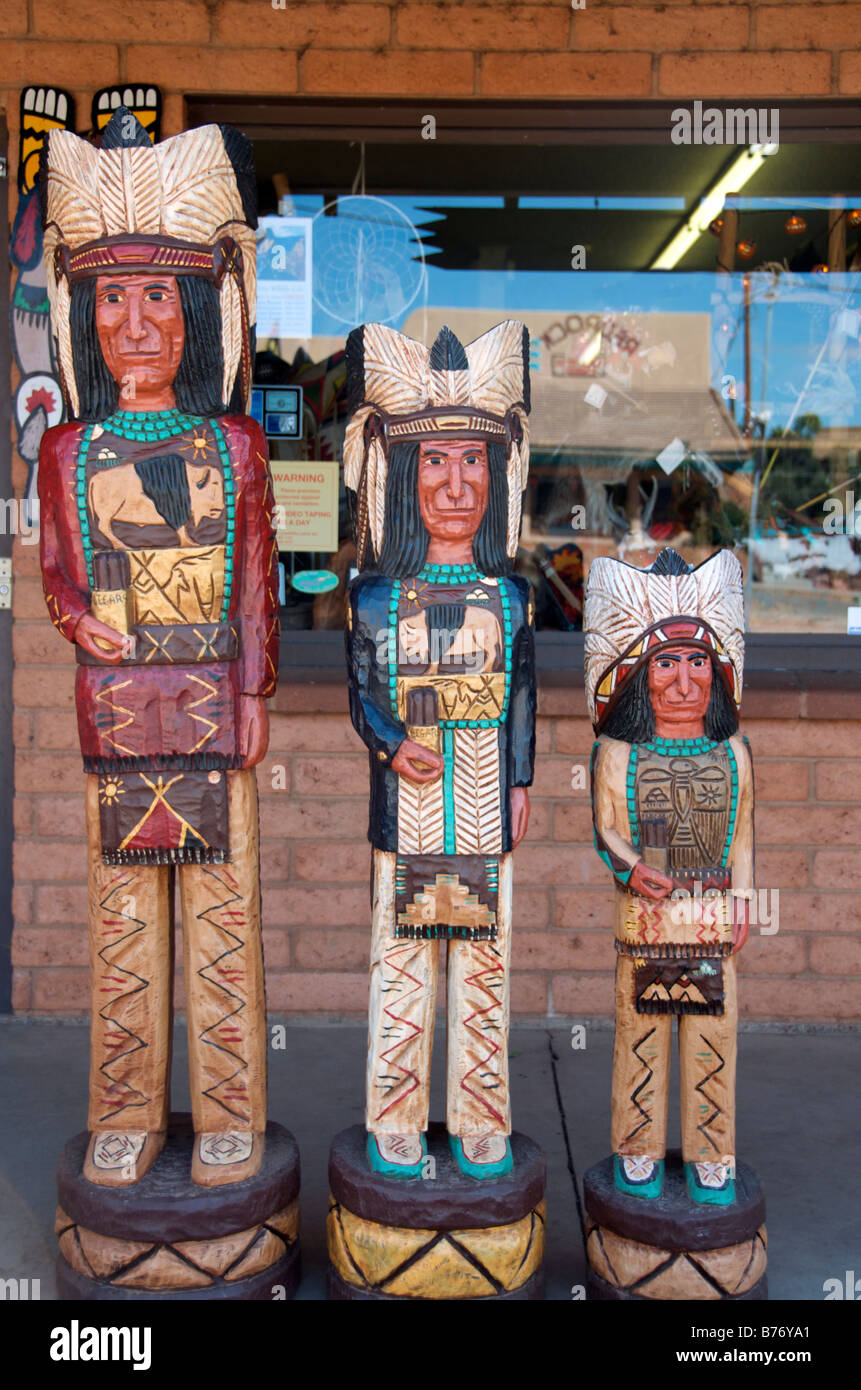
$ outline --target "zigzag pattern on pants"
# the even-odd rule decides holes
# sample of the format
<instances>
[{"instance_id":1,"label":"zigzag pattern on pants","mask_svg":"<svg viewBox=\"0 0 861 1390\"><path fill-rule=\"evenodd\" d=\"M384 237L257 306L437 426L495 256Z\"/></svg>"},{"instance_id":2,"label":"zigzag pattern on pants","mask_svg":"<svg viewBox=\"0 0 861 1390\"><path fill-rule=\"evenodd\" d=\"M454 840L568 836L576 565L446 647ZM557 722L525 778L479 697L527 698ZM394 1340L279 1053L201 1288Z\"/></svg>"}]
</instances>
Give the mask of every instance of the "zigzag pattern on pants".
<instances>
[{"instance_id":1,"label":"zigzag pattern on pants","mask_svg":"<svg viewBox=\"0 0 861 1390\"><path fill-rule=\"evenodd\" d=\"M488 1025L499 1030L499 1023L493 1024L485 1017L501 1007L500 1000L485 979L490 976L497 976L497 990L502 988L503 969L496 950L492 946L482 947L472 944L464 949L470 949L488 964L486 968L466 977L465 982L468 986L473 986L492 1001L483 1009L477 1009L464 1020L463 1027L476 1041L481 1049L486 1049L476 1064L466 1072L460 1083L462 1089L479 1101L492 1119L499 1124L505 1124L505 1116L489 1102L486 1096L468 1084L476 1073L486 1071L497 1076L497 1080L492 1083L480 1082L486 1092L495 1089L500 1085L495 1060L501 1052L500 1044L487 1037ZM481 1028L474 1024L477 1019L485 1020Z\"/></svg>"},{"instance_id":2,"label":"zigzag pattern on pants","mask_svg":"<svg viewBox=\"0 0 861 1390\"><path fill-rule=\"evenodd\" d=\"M644 1128L652 1123L652 1118L640 1103L639 1096L649 1084L654 1076L654 1071L650 1066L639 1050L657 1030L653 1027L632 1046L632 1051L641 1065L645 1070L646 1074L642 1081L635 1087L630 1096L631 1103L639 1114L643 1117L641 1122L626 1136L625 1143L633 1140Z\"/></svg>"},{"instance_id":3,"label":"zigzag pattern on pants","mask_svg":"<svg viewBox=\"0 0 861 1390\"><path fill-rule=\"evenodd\" d=\"M231 943L211 961L197 970L197 977L225 997L225 1008L213 1022L200 1032L200 1040L216 1052L238 1064L229 1075L220 1079L202 1093L244 1124L249 1122L246 1088L238 1080L247 1069L248 1062L230 1045L243 1042L243 1034L237 1024L229 1028L230 1019L237 1019L247 1009L247 1001L232 987L245 973L241 970L226 970L223 963L242 950L245 942L222 921L213 919L212 914L224 914L225 919L238 918L234 925L248 922L245 912L231 913L227 911L231 904L243 900L235 882L225 866L200 866L205 875L223 888L233 888L224 900L197 914L197 922L203 921ZM207 1001L218 1008L217 996L213 996L210 989L207 994ZM245 1110L235 1108L238 1101L246 1101Z\"/></svg>"},{"instance_id":4,"label":"zigzag pattern on pants","mask_svg":"<svg viewBox=\"0 0 861 1390\"><path fill-rule=\"evenodd\" d=\"M412 1044L424 1032L421 1026L402 1016L387 1005L383 1007L383 1013L391 1022L383 1029L383 1036L387 1037L393 1032L397 1034L402 1026L413 1031L405 1038L396 1035L395 1043L380 1052L380 1061L401 1074L388 1076L384 1073L377 1074L377 1082L382 1089L392 1090L404 1081L411 1083L374 1117L379 1120L404 1101L420 1084L417 1073L395 1061L394 1054ZM402 1009L406 1001L427 987L394 959L399 955L409 955L415 953L415 943L407 942L385 955L382 968L391 968L397 976L411 982L414 987L401 997L397 1007ZM396 981L388 985L383 984L381 992L386 993L401 986Z\"/></svg>"},{"instance_id":5,"label":"zigzag pattern on pants","mask_svg":"<svg viewBox=\"0 0 861 1390\"><path fill-rule=\"evenodd\" d=\"M714 1098L707 1095L704 1087L724 1069L725 1060L717 1050L701 1032L700 1037L711 1055L719 1059L719 1065L706 1075L695 1085L695 1090L699 1092L705 1102L713 1108L703 1121L697 1125L697 1129L719 1157L721 1156L721 1148L707 1131L709 1127L718 1117L723 1115L723 1109Z\"/></svg>"},{"instance_id":6,"label":"zigzag pattern on pants","mask_svg":"<svg viewBox=\"0 0 861 1390\"><path fill-rule=\"evenodd\" d=\"M118 907L117 896L135 882L135 873L124 870L118 872L98 904L100 911L105 914L100 923L100 934L123 932L123 934L100 949L97 954L106 969L94 986L101 993L115 996L98 1009L99 1018L113 1027L104 1031L104 1048L115 1053L97 1068L107 1083L102 1101L106 1108L99 1120L109 1122L126 1108L146 1105L151 1098L115 1072L124 1061L148 1046L148 1042L124 1022L121 1015L128 1012L131 1001L151 986L148 980L120 963L118 958L146 928L147 922ZM136 901L133 893L124 893L121 901L131 900L133 907ZM127 923L133 924L130 930L123 930Z\"/></svg>"}]
</instances>

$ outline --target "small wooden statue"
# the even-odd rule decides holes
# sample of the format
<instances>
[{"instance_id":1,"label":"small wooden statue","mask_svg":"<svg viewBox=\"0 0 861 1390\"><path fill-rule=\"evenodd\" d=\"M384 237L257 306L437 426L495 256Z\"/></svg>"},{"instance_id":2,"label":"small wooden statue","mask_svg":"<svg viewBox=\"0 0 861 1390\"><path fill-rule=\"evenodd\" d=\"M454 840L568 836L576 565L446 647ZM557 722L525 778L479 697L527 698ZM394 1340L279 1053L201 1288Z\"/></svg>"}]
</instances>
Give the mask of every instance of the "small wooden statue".
<instances>
[{"instance_id":1,"label":"small wooden statue","mask_svg":"<svg viewBox=\"0 0 861 1390\"><path fill-rule=\"evenodd\" d=\"M693 1203L725 1206L735 1201L736 954L748 936L748 902L753 880L753 775L748 742L739 736L737 711L742 693L744 613L741 564L729 551L719 552L694 569L672 550L664 550L647 570L605 557L592 561L585 603L586 693L597 740L591 757L595 846L615 879L616 1017L612 1109L613 1175L618 1192L655 1202L663 1190L672 1025L678 1017L681 1070L682 1154L687 1193Z\"/></svg>"},{"instance_id":2,"label":"small wooden statue","mask_svg":"<svg viewBox=\"0 0 861 1390\"><path fill-rule=\"evenodd\" d=\"M422 1176L425 1157L439 944L448 942L447 1126L451 1150L460 1173L474 1179L499 1178L512 1170L508 1056L512 852L527 830L534 747L535 694L531 590L513 571L528 462L528 335L523 325L508 320L466 347L445 327L429 349L381 324L364 324L347 339L350 416L345 445L345 481L355 495L359 574L348 590L347 651L352 721L369 750L371 793L369 838L373 847L373 928L366 1113L368 1158L375 1173L404 1178Z\"/></svg>"},{"instance_id":3,"label":"small wooden statue","mask_svg":"<svg viewBox=\"0 0 861 1390\"><path fill-rule=\"evenodd\" d=\"M250 386L255 295L255 182L249 142L231 127L205 126L153 145L133 114L120 107L103 132L100 148L61 129L48 135L42 163L44 243L54 329L70 422L46 432L39 469L43 586L52 622L77 649L76 704L86 783L92 1000L89 1142L82 1174L91 1183L113 1188L141 1182L164 1147L169 1112L175 876L182 905L194 1137L191 1178L205 1187L239 1183L260 1169L266 1126L266 1046L260 911L257 792L254 769L268 746L266 698L274 692L278 658L277 558L266 442L257 424L242 413Z\"/></svg>"}]
</instances>

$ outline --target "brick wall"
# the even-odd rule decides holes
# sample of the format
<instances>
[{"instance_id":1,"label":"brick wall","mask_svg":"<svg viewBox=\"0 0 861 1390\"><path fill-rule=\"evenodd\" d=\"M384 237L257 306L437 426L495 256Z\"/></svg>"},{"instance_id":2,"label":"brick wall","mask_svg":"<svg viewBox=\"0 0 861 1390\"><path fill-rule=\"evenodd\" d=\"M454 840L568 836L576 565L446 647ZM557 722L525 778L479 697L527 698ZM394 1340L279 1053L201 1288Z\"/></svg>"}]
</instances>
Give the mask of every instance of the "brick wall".
<instances>
[{"instance_id":1,"label":"brick wall","mask_svg":"<svg viewBox=\"0 0 861 1390\"><path fill-rule=\"evenodd\" d=\"M293 0L281 11L266 0L102 0L2 0L0 99L10 130L10 166L14 175L20 87L53 82L73 92L84 125L94 89L117 81L154 82L163 91L165 135L184 127L183 93L569 98L776 98L855 96L861 92L861 6L857 3L598 3L573 11L569 0L533 4L323 3ZM855 790L861 770L861 701L832 692L805 695L752 692L745 705L757 767L758 884L780 892L780 931L774 936L753 935L743 955L743 1011L757 1018L847 1020L861 1015L861 817ZM272 748L261 769L264 910L270 1006L305 1014L362 1015L369 932L365 754L349 727L343 690L284 687L276 698ZM72 652L50 625L42 602L37 548L16 545L14 614L16 791L14 998L20 1012L83 1012L87 1002L82 776L74 729ZM568 1019L611 1012L610 887L590 843L588 793L571 791L571 764L587 762L591 739L581 691L542 693L538 767L529 837L518 853L513 1003L518 1014ZM273 791L271 768L284 766L290 790ZM25 467L15 460L14 485L24 487Z\"/></svg>"}]
</instances>

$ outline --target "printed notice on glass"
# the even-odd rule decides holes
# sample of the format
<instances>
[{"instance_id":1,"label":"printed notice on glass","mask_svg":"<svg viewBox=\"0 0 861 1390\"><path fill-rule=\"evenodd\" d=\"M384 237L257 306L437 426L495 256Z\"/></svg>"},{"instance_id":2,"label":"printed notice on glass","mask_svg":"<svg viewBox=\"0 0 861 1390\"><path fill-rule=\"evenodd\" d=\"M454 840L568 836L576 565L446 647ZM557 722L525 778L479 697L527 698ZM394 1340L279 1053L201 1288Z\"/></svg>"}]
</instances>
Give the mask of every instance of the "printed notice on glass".
<instances>
[{"instance_id":1,"label":"printed notice on glass","mask_svg":"<svg viewBox=\"0 0 861 1390\"><path fill-rule=\"evenodd\" d=\"M337 461L287 461L271 460L270 466L273 482L279 551L298 552L336 552L338 543L338 498L339 466Z\"/></svg>"},{"instance_id":2,"label":"printed notice on glass","mask_svg":"<svg viewBox=\"0 0 861 1390\"><path fill-rule=\"evenodd\" d=\"M270 339L307 338L312 334L312 304L311 219L268 216L261 218L258 232L257 337L259 344Z\"/></svg>"}]
</instances>

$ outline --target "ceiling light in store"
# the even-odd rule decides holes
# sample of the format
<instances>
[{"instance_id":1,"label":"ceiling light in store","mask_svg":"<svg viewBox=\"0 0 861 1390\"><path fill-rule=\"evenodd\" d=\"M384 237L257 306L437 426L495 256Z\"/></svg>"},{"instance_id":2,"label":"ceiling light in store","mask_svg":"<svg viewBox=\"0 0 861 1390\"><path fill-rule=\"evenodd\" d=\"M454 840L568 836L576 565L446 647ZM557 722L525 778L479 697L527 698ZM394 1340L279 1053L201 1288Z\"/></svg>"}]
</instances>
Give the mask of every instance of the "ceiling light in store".
<instances>
[{"instance_id":1,"label":"ceiling light in store","mask_svg":"<svg viewBox=\"0 0 861 1390\"><path fill-rule=\"evenodd\" d=\"M766 158L775 152L776 147L765 145L752 145L741 153L711 188L705 193L696 209L651 265L649 269L666 270L674 269L702 234L706 232L723 209L726 199L741 190L761 167Z\"/></svg>"}]
</instances>

